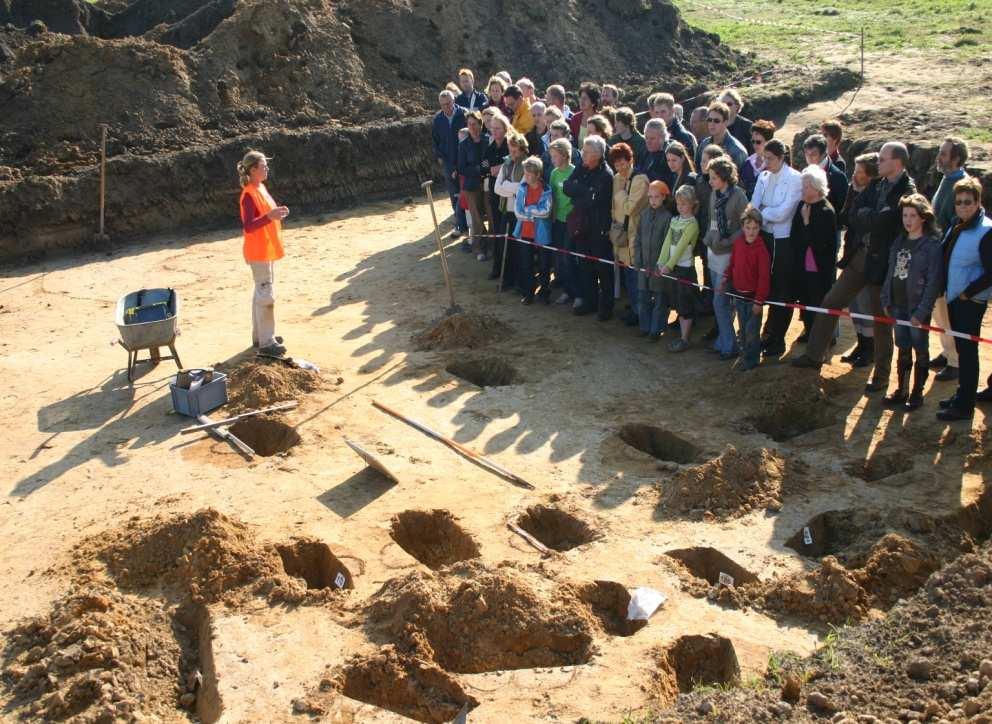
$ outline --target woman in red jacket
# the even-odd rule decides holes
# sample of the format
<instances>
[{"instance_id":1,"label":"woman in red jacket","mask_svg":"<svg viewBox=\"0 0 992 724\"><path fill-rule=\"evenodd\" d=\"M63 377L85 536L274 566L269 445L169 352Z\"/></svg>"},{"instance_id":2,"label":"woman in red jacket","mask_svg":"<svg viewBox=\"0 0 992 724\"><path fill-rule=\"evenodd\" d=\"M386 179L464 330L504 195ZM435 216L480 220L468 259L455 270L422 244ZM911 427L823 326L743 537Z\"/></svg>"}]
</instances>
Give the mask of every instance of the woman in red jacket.
<instances>
[{"instance_id":1,"label":"woman in red jacket","mask_svg":"<svg viewBox=\"0 0 992 724\"><path fill-rule=\"evenodd\" d=\"M251 270L254 282L254 289L252 301L252 332L253 344L264 354L283 355L287 349L281 344L282 338L275 335L274 298L274 262L284 256L281 235L281 221L290 213L286 206L277 206L264 184L268 176L267 158L259 151L249 151L237 167L243 189L240 198L240 208L244 234L243 255Z\"/></svg>"}]
</instances>

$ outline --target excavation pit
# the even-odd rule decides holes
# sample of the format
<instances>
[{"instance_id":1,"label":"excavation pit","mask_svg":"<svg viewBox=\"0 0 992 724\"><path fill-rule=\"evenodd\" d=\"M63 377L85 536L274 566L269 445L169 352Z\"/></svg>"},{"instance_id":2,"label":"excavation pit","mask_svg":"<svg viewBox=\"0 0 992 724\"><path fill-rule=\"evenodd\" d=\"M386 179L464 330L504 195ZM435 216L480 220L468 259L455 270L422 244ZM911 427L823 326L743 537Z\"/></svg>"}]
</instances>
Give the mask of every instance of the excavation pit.
<instances>
[{"instance_id":1,"label":"excavation pit","mask_svg":"<svg viewBox=\"0 0 992 724\"><path fill-rule=\"evenodd\" d=\"M682 636L663 650L658 658L659 668L659 687L662 698L667 702L675 701L679 693L688 693L700 686L711 686L732 685L738 683L740 678L740 667L732 642L726 638L715 634Z\"/></svg>"},{"instance_id":2,"label":"excavation pit","mask_svg":"<svg viewBox=\"0 0 992 724\"><path fill-rule=\"evenodd\" d=\"M353 658L335 678L336 686L344 696L385 709L417 721L439 724L453 720L466 703L471 711L479 702L466 692L457 680L435 664L426 660L401 654L392 646L387 646L371 656Z\"/></svg>"},{"instance_id":3,"label":"excavation pit","mask_svg":"<svg viewBox=\"0 0 992 724\"><path fill-rule=\"evenodd\" d=\"M901 452L893 453L878 453L866 459L852 461L844 468L848 473L867 482L876 482L912 470L913 466L913 460L909 454Z\"/></svg>"},{"instance_id":4,"label":"excavation pit","mask_svg":"<svg viewBox=\"0 0 992 724\"><path fill-rule=\"evenodd\" d=\"M520 381L520 375L514 366L498 358L486 357L456 360L452 362L445 368L448 373L479 387L496 387L513 385Z\"/></svg>"},{"instance_id":5,"label":"excavation pit","mask_svg":"<svg viewBox=\"0 0 992 724\"><path fill-rule=\"evenodd\" d=\"M517 525L549 548L560 552L564 552L592 541L596 538L595 530L586 522L563 510L552 506L534 505L529 508L517 520Z\"/></svg>"},{"instance_id":6,"label":"excavation pit","mask_svg":"<svg viewBox=\"0 0 992 724\"><path fill-rule=\"evenodd\" d=\"M871 529L866 527L868 515L850 510L839 510L821 513L813 517L799 530L785 542L785 546L808 558L818 559L824 556L841 554L859 540L869 534ZM876 528L881 525L880 516L875 516L873 521Z\"/></svg>"},{"instance_id":7,"label":"excavation pit","mask_svg":"<svg viewBox=\"0 0 992 724\"><path fill-rule=\"evenodd\" d=\"M431 569L436 569L460 561L479 557L480 549L473 537L462 529L452 514L446 510L436 509L428 511L409 510L394 516L391 522L391 537L406 552Z\"/></svg>"},{"instance_id":8,"label":"excavation pit","mask_svg":"<svg viewBox=\"0 0 992 724\"><path fill-rule=\"evenodd\" d=\"M261 417L253 417L239 421L230 427L230 432L254 450L257 455L264 457L269 457L287 452L299 444L301 440L300 436L293 427L277 419Z\"/></svg>"},{"instance_id":9,"label":"excavation pit","mask_svg":"<svg viewBox=\"0 0 992 724\"><path fill-rule=\"evenodd\" d=\"M733 580L732 585L736 586L759 581L758 576L738 564L718 550L710 547L695 547L668 551L666 555L682 564L691 575L714 586L728 583L725 579L721 580L721 575L730 576Z\"/></svg>"},{"instance_id":10,"label":"excavation pit","mask_svg":"<svg viewBox=\"0 0 992 724\"><path fill-rule=\"evenodd\" d=\"M290 543L276 546L286 574L292 577L302 579L306 582L307 590L341 589L354 587L352 577L346 566L333 554L328 546L323 542L303 537Z\"/></svg>"},{"instance_id":11,"label":"excavation pit","mask_svg":"<svg viewBox=\"0 0 992 724\"><path fill-rule=\"evenodd\" d=\"M681 437L662 428L643 424L629 424L622 427L618 434L621 440L628 445L661 461L683 464L690 464L696 462L699 458L701 451L697 446Z\"/></svg>"},{"instance_id":12,"label":"excavation pit","mask_svg":"<svg viewBox=\"0 0 992 724\"><path fill-rule=\"evenodd\" d=\"M579 597L590 607L592 612L600 622L604 630L610 635L626 637L632 635L647 625L647 621L642 619L631 620L627 618L631 595L627 588L620 583L612 581L597 581L583 585L579 589Z\"/></svg>"}]
</instances>

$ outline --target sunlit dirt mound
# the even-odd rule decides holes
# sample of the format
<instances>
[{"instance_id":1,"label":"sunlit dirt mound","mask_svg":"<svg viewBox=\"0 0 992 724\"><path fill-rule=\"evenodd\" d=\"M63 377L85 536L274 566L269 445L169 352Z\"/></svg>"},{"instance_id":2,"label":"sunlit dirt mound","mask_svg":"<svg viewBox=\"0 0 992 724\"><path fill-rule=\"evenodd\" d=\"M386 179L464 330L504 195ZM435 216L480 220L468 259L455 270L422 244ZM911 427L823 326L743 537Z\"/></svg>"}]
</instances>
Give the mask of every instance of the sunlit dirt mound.
<instances>
[{"instance_id":1,"label":"sunlit dirt mound","mask_svg":"<svg viewBox=\"0 0 992 724\"><path fill-rule=\"evenodd\" d=\"M267 407L282 402L299 400L304 396L318 391L324 388L325 382L320 374L313 371L291 367L277 360L261 362L251 361L240 364L229 371L228 388L229 408L233 413Z\"/></svg>"},{"instance_id":2,"label":"sunlit dirt mound","mask_svg":"<svg viewBox=\"0 0 992 724\"><path fill-rule=\"evenodd\" d=\"M123 594L104 586L83 586L56 600L48 614L21 622L9 631L2 678L12 699L12 708L27 719L50 721L134 721L138 717L171 720L182 716L177 707L192 708L196 697L188 691L187 677L198 668L195 636L162 603L151 598Z\"/></svg>"},{"instance_id":3,"label":"sunlit dirt mound","mask_svg":"<svg viewBox=\"0 0 992 724\"><path fill-rule=\"evenodd\" d=\"M414 572L387 582L367 607L369 633L392 640L402 650L432 661L451 673L477 673L501 670L587 663L595 651L593 641L595 635L629 636L644 625L643 621L626 621L630 595L622 585L609 581L556 583L536 573L510 564L490 565L475 560L465 561L431 572Z\"/></svg>"},{"instance_id":4,"label":"sunlit dirt mound","mask_svg":"<svg viewBox=\"0 0 992 724\"><path fill-rule=\"evenodd\" d=\"M492 315L471 313L458 313L443 318L424 332L415 336L413 341L417 348L422 350L468 348L472 349L502 340L512 332L509 326Z\"/></svg>"},{"instance_id":5,"label":"sunlit dirt mound","mask_svg":"<svg viewBox=\"0 0 992 724\"><path fill-rule=\"evenodd\" d=\"M719 518L739 517L755 510L781 510L783 495L800 489L807 467L800 462L788 459L778 452L765 448L738 449L729 445L720 456L702 464L681 469L668 481L663 483L659 512L665 516L677 516L691 513L710 514Z\"/></svg>"}]
</instances>

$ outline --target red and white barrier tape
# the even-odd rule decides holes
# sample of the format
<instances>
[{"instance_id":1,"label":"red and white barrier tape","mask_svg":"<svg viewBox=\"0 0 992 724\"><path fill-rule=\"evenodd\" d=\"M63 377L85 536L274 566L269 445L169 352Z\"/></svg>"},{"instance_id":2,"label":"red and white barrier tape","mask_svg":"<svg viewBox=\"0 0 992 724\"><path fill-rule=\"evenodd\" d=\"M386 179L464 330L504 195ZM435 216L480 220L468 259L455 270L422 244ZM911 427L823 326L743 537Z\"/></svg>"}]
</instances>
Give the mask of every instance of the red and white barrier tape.
<instances>
[{"instance_id":1,"label":"red and white barrier tape","mask_svg":"<svg viewBox=\"0 0 992 724\"><path fill-rule=\"evenodd\" d=\"M931 325L915 325L906 320L901 320L886 316L879 316L789 302L766 300L763 305L782 307L791 309L873 322L893 326L904 326L923 330L932 333L951 336L983 344L992 344L992 339L945 329ZM501 239L513 241L556 253L569 255L579 258L621 268L627 268L651 276L670 279L684 285L696 287L700 290L709 290L755 304L755 300L730 292L720 292L701 283L694 283L669 275L665 275L656 269L646 269L583 253L540 244L508 235L491 235L472 235L463 238L468 239Z\"/></svg>"}]
</instances>

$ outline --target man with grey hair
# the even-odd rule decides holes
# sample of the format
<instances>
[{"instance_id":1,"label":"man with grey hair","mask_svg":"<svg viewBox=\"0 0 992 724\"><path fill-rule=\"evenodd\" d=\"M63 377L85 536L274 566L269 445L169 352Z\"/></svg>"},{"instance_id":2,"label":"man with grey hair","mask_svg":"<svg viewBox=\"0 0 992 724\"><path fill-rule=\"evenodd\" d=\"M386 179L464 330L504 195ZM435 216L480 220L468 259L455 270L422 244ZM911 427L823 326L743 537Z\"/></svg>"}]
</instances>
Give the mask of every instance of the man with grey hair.
<instances>
[{"instance_id":1,"label":"man with grey hair","mask_svg":"<svg viewBox=\"0 0 992 724\"><path fill-rule=\"evenodd\" d=\"M642 161L636 168L635 172L647 175L649 182L657 180L665 182L670 189L674 189L675 175L668 165L665 151L669 142L667 127L665 121L659 118L652 118L646 123L644 132L645 152Z\"/></svg>"},{"instance_id":2,"label":"man with grey hair","mask_svg":"<svg viewBox=\"0 0 992 724\"><path fill-rule=\"evenodd\" d=\"M661 119L665 122L669 139L678 141L684 145L693 159L696 155L697 139L683 124L676 111L676 103L673 95L668 93L657 93L651 97L652 103L652 117Z\"/></svg>"},{"instance_id":3,"label":"man with grey hair","mask_svg":"<svg viewBox=\"0 0 992 724\"><path fill-rule=\"evenodd\" d=\"M939 185L933 197L933 209L938 224L945 234L953 227L957 220L954 204L954 184L968 176L964 168L964 164L970 155L966 141L956 137L946 137L941 144L936 161L937 168L943 175ZM940 370L934 378L939 381L950 381L958 378L958 357L953 336L941 335L942 354L930 360L930 368ZM951 328L946 295L941 295L936 300L933 313L933 324L944 329Z\"/></svg>"},{"instance_id":4,"label":"man with grey hair","mask_svg":"<svg viewBox=\"0 0 992 724\"><path fill-rule=\"evenodd\" d=\"M730 111L730 121L728 125L728 131L745 147L748 156L754 152L752 144L752 121L740 115L744 104L741 94L735 89L729 87L721 93L719 100L726 104Z\"/></svg>"},{"instance_id":5,"label":"man with grey hair","mask_svg":"<svg viewBox=\"0 0 992 724\"><path fill-rule=\"evenodd\" d=\"M612 219L613 174L606 160L607 146L603 138L594 135L585 137L582 148L582 163L564 183L562 192L572 200L573 208L581 210L582 223L575 236L577 251L608 260L613 260L612 245L609 236ZM583 304L573 309L574 313L581 316L596 311L601 322L612 318L614 301L614 275L611 267L601 262L581 259L579 272Z\"/></svg>"},{"instance_id":6,"label":"man with grey hair","mask_svg":"<svg viewBox=\"0 0 992 724\"><path fill-rule=\"evenodd\" d=\"M572 112L566 103L566 99L565 90L563 86L559 84L553 84L546 89L545 97L545 101L548 106L555 106L561 110L565 121L571 120Z\"/></svg>"},{"instance_id":7,"label":"man with grey hair","mask_svg":"<svg viewBox=\"0 0 992 724\"><path fill-rule=\"evenodd\" d=\"M845 309L862 289L867 286L873 314L881 315L881 289L888 272L889 253L892 241L903 232L900 198L916 191L916 186L906 170L909 156L906 146L899 142L888 142L881 147L878 159L879 177L871 181L867 190L858 199L849 219L855 230L867 233L867 245L857 250L839 278L824 298L821 307ZM811 330L805 353L792 361L793 366L819 369L823 362L837 322L837 316L817 314ZM873 374L865 389L866 394L885 390L890 376L893 347L892 326L879 324L874 327L875 353Z\"/></svg>"},{"instance_id":8,"label":"man with grey hair","mask_svg":"<svg viewBox=\"0 0 992 724\"><path fill-rule=\"evenodd\" d=\"M451 91L445 90L438 95L440 110L433 118L432 127L432 138L434 155L442 169L455 218L455 223L451 236L458 239L468 228L465 212L458 203L460 188L457 169L459 132L467 127L464 110L455 104L455 96Z\"/></svg>"}]
</instances>

